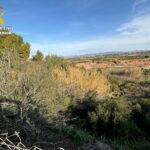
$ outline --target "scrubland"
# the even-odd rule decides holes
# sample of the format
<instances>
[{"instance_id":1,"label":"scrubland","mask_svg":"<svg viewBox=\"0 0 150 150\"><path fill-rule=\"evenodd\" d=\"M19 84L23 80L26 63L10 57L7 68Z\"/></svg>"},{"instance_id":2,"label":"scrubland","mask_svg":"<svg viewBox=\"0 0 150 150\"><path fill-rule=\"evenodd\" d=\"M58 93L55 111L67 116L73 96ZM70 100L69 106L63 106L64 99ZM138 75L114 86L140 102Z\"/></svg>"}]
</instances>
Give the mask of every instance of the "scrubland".
<instances>
[{"instance_id":1,"label":"scrubland","mask_svg":"<svg viewBox=\"0 0 150 150\"><path fill-rule=\"evenodd\" d=\"M18 35L10 35L10 37L1 37L4 42L0 42L0 48L1 52L0 59L0 149L38 149L53 150L62 148L66 150L90 150L95 148L102 150L108 149L121 150L150 150L150 76L149 55L144 56L132 57L115 56L115 60L110 56L106 56L105 59L100 57L95 59L89 57L85 65L79 66L81 60L76 61L56 56L46 56L45 59L40 51L30 60L27 46L22 51L20 47L24 43ZM93 68L87 67L89 62L99 66ZM104 67L100 67L99 64L103 64ZM108 63L113 65L108 67ZM134 63L131 65L132 59ZM138 62L135 66L135 61ZM140 62L147 62L145 63L138 63Z\"/></svg>"}]
</instances>

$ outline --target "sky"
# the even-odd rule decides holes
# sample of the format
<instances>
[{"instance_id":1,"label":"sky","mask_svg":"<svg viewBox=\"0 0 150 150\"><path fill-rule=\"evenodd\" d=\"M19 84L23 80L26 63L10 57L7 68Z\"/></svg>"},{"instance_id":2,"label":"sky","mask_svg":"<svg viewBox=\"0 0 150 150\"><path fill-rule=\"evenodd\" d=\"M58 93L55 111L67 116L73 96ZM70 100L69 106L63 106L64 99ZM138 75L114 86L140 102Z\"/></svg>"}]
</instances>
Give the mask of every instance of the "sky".
<instances>
[{"instance_id":1,"label":"sky","mask_svg":"<svg viewBox=\"0 0 150 150\"><path fill-rule=\"evenodd\" d=\"M6 26L12 26L15 33L21 35L25 40L31 44L31 55L35 54L37 50L41 51L46 55L50 54L54 54L62 56L67 56L82 55L87 54L123 51L144 50L150 50L150 0L0 0L0 6L3 6L6 12L3 18L6 22Z\"/></svg>"}]
</instances>

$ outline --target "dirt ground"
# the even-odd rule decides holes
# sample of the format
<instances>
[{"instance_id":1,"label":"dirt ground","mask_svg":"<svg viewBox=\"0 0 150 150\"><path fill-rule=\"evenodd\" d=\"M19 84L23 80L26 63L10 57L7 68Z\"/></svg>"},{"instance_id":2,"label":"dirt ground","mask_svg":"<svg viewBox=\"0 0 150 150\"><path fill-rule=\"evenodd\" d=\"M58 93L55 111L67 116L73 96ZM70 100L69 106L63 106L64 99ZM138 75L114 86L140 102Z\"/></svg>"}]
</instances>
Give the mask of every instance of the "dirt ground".
<instances>
[{"instance_id":1,"label":"dirt ground","mask_svg":"<svg viewBox=\"0 0 150 150\"><path fill-rule=\"evenodd\" d=\"M150 59L146 59L144 60L124 60L116 62L96 62L92 63L92 62L79 63L75 63L74 66L79 68L92 69L104 68L117 67L150 67Z\"/></svg>"}]
</instances>

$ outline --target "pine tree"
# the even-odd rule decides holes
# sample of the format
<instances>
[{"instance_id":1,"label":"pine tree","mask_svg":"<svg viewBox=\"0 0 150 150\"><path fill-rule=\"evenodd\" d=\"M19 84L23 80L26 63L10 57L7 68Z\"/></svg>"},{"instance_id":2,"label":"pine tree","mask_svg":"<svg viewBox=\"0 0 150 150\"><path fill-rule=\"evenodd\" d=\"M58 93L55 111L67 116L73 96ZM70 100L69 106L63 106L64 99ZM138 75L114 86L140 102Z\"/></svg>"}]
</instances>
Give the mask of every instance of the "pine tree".
<instances>
[{"instance_id":1,"label":"pine tree","mask_svg":"<svg viewBox=\"0 0 150 150\"><path fill-rule=\"evenodd\" d=\"M35 56L33 56L33 60L39 62L41 62L43 60L43 56L42 52L38 50Z\"/></svg>"}]
</instances>

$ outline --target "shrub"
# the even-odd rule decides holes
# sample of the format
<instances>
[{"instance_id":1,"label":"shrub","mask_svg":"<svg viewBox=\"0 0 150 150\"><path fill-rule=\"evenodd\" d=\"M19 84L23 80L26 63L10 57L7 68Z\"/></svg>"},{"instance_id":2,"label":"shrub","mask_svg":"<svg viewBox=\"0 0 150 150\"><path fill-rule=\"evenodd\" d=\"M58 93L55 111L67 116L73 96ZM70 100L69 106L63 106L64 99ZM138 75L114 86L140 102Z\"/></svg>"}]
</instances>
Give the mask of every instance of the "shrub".
<instances>
[{"instance_id":1,"label":"shrub","mask_svg":"<svg viewBox=\"0 0 150 150\"><path fill-rule=\"evenodd\" d=\"M148 99L144 99L141 101L140 102L142 109L145 113L148 112L150 113L150 100Z\"/></svg>"},{"instance_id":2,"label":"shrub","mask_svg":"<svg viewBox=\"0 0 150 150\"><path fill-rule=\"evenodd\" d=\"M149 150L150 149L150 145L149 141L143 140L139 142L134 142L124 141L122 142L118 140L113 140L115 141L111 141L111 145L112 144L114 149L117 150Z\"/></svg>"},{"instance_id":3,"label":"shrub","mask_svg":"<svg viewBox=\"0 0 150 150\"><path fill-rule=\"evenodd\" d=\"M119 124L113 128L112 132L110 134L112 138L121 140L125 141L124 140L128 141L141 140L145 137L145 133L132 121L129 120L129 121L124 122Z\"/></svg>"},{"instance_id":4,"label":"shrub","mask_svg":"<svg viewBox=\"0 0 150 150\"><path fill-rule=\"evenodd\" d=\"M99 119L105 122L106 123L111 122L111 120L114 124L118 124L117 123L126 121L130 117L131 109L132 111L131 106L132 105L128 102L124 100L120 99L108 99L110 100L106 100L100 101L96 109L95 114L92 112L93 113L89 113L89 116L92 120L92 117L97 115ZM96 118L95 116L94 118Z\"/></svg>"},{"instance_id":5,"label":"shrub","mask_svg":"<svg viewBox=\"0 0 150 150\"><path fill-rule=\"evenodd\" d=\"M110 87L106 77L100 73L99 73L96 71L88 71L75 68L71 67L70 66L67 70L61 69L56 69L55 72L56 79L58 83L58 90L62 92L60 93L63 95L68 95L73 96L79 99L83 99L89 91L95 91L99 94L98 95L103 97L111 95L110 94Z\"/></svg>"},{"instance_id":6,"label":"shrub","mask_svg":"<svg viewBox=\"0 0 150 150\"><path fill-rule=\"evenodd\" d=\"M138 123L146 130L147 129L150 127L150 100L148 99L144 99L139 102L141 106L142 111L141 112L141 113L136 115L139 121Z\"/></svg>"},{"instance_id":7,"label":"shrub","mask_svg":"<svg viewBox=\"0 0 150 150\"><path fill-rule=\"evenodd\" d=\"M51 69L55 67L57 68L58 66L58 68L62 68L66 69L69 65L68 61L62 57L60 57L53 55L49 55L45 57L45 62L47 66L48 69Z\"/></svg>"},{"instance_id":8,"label":"shrub","mask_svg":"<svg viewBox=\"0 0 150 150\"><path fill-rule=\"evenodd\" d=\"M67 135L71 138L76 142L79 144L84 145L82 144L89 143L94 143L96 141L95 137L94 137L87 132L82 130L81 130L68 126L69 127L64 127L61 132L62 132L66 135Z\"/></svg>"}]
</instances>

